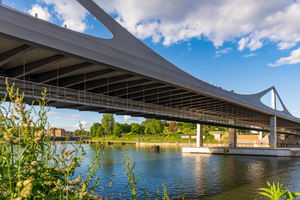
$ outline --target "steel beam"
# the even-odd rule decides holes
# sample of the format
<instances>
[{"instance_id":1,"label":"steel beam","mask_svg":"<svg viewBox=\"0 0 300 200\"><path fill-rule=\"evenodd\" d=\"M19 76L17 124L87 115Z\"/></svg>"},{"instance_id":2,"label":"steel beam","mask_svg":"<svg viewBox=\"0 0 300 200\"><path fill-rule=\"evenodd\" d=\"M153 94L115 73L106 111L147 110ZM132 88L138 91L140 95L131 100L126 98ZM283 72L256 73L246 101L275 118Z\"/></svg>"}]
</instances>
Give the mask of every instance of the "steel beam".
<instances>
[{"instance_id":1,"label":"steel beam","mask_svg":"<svg viewBox=\"0 0 300 200\"><path fill-rule=\"evenodd\" d=\"M147 83L147 82L151 82L151 80L147 79L142 79L140 80L136 80L132 81L124 82L108 85L105 84L106 86L99 88L98 89L98 93L104 94L104 93L116 91L122 89L129 87L135 86Z\"/></svg>"},{"instance_id":2,"label":"steel beam","mask_svg":"<svg viewBox=\"0 0 300 200\"><path fill-rule=\"evenodd\" d=\"M21 56L28 52L34 50L32 49L36 49L35 48L28 45L23 45L8 51L1 54L0 55L0 66L1 66L15 59L16 58Z\"/></svg>"},{"instance_id":3,"label":"steel beam","mask_svg":"<svg viewBox=\"0 0 300 200\"><path fill-rule=\"evenodd\" d=\"M126 99L128 94L128 96L131 94L135 94L143 90L146 91L147 91L153 88L160 88L165 86L165 84L159 83L154 83L152 84L151 84L140 86L131 87L127 89L128 88L124 89L118 90L114 92L109 93L109 96L120 96L120 98L124 98ZM107 95L107 94L108 93L104 94Z\"/></svg>"},{"instance_id":4,"label":"steel beam","mask_svg":"<svg viewBox=\"0 0 300 200\"><path fill-rule=\"evenodd\" d=\"M117 72L113 69L103 69L105 70L101 70L84 74L82 74L65 78L60 79L59 81L59 85L62 87L68 87L82 83L86 81L88 81L102 77L105 75L106 75Z\"/></svg>"},{"instance_id":5,"label":"steel beam","mask_svg":"<svg viewBox=\"0 0 300 200\"><path fill-rule=\"evenodd\" d=\"M134 77L134 75L130 74L124 74L126 75L114 76L116 77L105 78L97 80L86 82L85 88L84 89L88 90L92 90L100 87L104 85L110 85L112 83L123 81L123 80L128 79Z\"/></svg>"},{"instance_id":6,"label":"steel beam","mask_svg":"<svg viewBox=\"0 0 300 200\"><path fill-rule=\"evenodd\" d=\"M34 72L58 62L62 61L66 59L66 57L62 55L57 55L53 56L40 60L27 64L26 65L26 62L24 66L19 66L8 70L8 72L9 76L15 78L19 78L26 75Z\"/></svg>"},{"instance_id":7,"label":"steel beam","mask_svg":"<svg viewBox=\"0 0 300 200\"><path fill-rule=\"evenodd\" d=\"M60 78L71 74L86 68L93 65L94 64L86 62L84 63L78 64L63 68L56 70L54 70L38 74L35 75L35 78L37 82L44 83Z\"/></svg>"}]
</instances>

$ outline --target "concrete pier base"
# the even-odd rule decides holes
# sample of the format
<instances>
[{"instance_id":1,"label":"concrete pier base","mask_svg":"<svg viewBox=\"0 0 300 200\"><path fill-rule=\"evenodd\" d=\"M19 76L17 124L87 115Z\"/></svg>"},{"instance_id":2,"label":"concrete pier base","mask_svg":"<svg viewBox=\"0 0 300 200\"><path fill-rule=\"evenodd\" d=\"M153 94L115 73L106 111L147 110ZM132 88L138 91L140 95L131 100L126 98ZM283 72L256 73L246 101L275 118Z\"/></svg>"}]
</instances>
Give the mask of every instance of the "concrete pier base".
<instances>
[{"instance_id":1,"label":"concrete pier base","mask_svg":"<svg viewBox=\"0 0 300 200\"><path fill-rule=\"evenodd\" d=\"M239 155L260 156L266 156L285 157L300 157L300 149L286 149L282 148L278 149L262 148L237 148L217 147L183 147L182 150L183 153L192 153L209 154L213 154L234 155Z\"/></svg>"}]
</instances>

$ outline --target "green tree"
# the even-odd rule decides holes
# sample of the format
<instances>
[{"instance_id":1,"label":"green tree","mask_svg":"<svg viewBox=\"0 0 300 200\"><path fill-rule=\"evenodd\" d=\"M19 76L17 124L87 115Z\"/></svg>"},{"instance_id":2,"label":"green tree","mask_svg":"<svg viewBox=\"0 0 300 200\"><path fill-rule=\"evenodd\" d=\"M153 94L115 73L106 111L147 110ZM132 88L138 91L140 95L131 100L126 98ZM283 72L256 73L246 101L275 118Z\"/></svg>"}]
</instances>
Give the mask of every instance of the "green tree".
<instances>
[{"instance_id":1,"label":"green tree","mask_svg":"<svg viewBox=\"0 0 300 200\"><path fill-rule=\"evenodd\" d=\"M137 123L132 123L131 126L131 132L135 133L136 134L140 134L142 130L141 125Z\"/></svg>"},{"instance_id":2,"label":"green tree","mask_svg":"<svg viewBox=\"0 0 300 200\"><path fill-rule=\"evenodd\" d=\"M113 132L115 136L118 136L123 133L123 131L122 127L120 123L116 122L114 127Z\"/></svg>"},{"instance_id":3,"label":"green tree","mask_svg":"<svg viewBox=\"0 0 300 200\"><path fill-rule=\"evenodd\" d=\"M141 123L141 127L142 126L146 128L146 125L149 123L151 123L151 119L150 118L146 118L146 120Z\"/></svg>"},{"instance_id":4,"label":"green tree","mask_svg":"<svg viewBox=\"0 0 300 200\"><path fill-rule=\"evenodd\" d=\"M78 129L76 129L73 134L76 136L80 136L80 130Z\"/></svg>"},{"instance_id":5,"label":"green tree","mask_svg":"<svg viewBox=\"0 0 300 200\"><path fill-rule=\"evenodd\" d=\"M96 137L97 135L96 130L97 132L98 127L102 126L101 125L100 123L94 123L90 128L90 136L92 137Z\"/></svg>"},{"instance_id":6,"label":"green tree","mask_svg":"<svg viewBox=\"0 0 300 200\"><path fill-rule=\"evenodd\" d=\"M103 127L104 127L105 131L105 132L107 135L111 135L113 132L113 130L115 122L113 115L114 114L109 113L105 113L107 114L104 114L101 122Z\"/></svg>"},{"instance_id":7,"label":"green tree","mask_svg":"<svg viewBox=\"0 0 300 200\"><path fill-rule=\"evenodd\" d=\"M191 136L192 132L191 128L187 128L183 130L183 133L189 135L189 139L191 139Z\"/></svg>"},{"instance_id":8,"label":"green tree","mask_svg":"<svg viewBox=\"0 0 300 200\"><path fill-rule=\"evenodd\" d=\"M171 121L169 124L169 130L173 132L176 126L176 122L175 121Z\"/></svg>"},{"instance_id":9,"label":"green tree","mask_svg":"<svg viewBox=\"0 0 300 200\"><path fill-rule=\"evenodd\" d=\"M105 131L103 127L104 126L99 126L97 130L96 131L96 135L98 138L104 136Z\"/></svg>"},{"instance_id":10,"label":"green tree","mask_svg":"<svg viewBox=\"0 0 300 200\"><path fill-rule=\"evenodd\" d=\"M151 119L151 122L152 132L156 134L162 133L163 129L163 126L161 120Z\"/></svg>"},{"instance_id":11,"label":"green tree","mask_svg":"<svg viewBox=\"0 0 300 200\"><path fill-rule=\"evenodd\" d=\"M151 123L149 123L145 125L144 133L149 134L153 133L152 132Z\"/></svg>"},{"instance_id":12,"label":"green tree","mask_svg":"<svg viewBox=\"0 0 300 200\"><path fill-rule=\"evenodd\" d=\"M122 133L127 133L131 132L131 126L129 124L125 123L126 124L120 124L122 128Z\"/></svg>"}]
</instances>

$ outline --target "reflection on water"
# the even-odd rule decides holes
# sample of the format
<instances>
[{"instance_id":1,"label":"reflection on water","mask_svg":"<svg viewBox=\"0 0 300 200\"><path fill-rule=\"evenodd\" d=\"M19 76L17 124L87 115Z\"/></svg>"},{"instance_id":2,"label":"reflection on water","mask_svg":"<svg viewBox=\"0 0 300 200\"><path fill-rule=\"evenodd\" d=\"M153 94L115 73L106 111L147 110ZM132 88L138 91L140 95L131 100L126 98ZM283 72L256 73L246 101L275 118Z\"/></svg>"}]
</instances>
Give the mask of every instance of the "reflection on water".
<instances>
[{"instance_id":1,"label":"reflection on water","mask_svg":"<svg viewBox=\"0 0 300 200\"><path fill-rule=\"evenodd\" d=\"M262 196L257 194L257 188L266 187L266 181L273 182L279 182L292 191L300 191L300 176L297 172L300 163L300 159L295 157L280 158L272 157L232 156L197 154L181 154L181 148L173 147L162 147L159 153L151 152L151 147L122 146L113 145L105 147L104 153L101 158L101 171L97 174L100 179L101 183L106 188L102 191L96 191L105 196L113 192L115 197L124 189L127 183L127 178L124 174L124 167L122 163L123 156L122 149L124 148L136 164L135 174L143 170L143 177L139 184L140 187L148 186L149 192L153 194L161 186L162 180L168 188L168 193L172 199L180 199L180 183L179 178L182 179L187 197L187 199L218 199L231 200L262 199ZM84 145L85 149L90 151L85 161L85 165L75 172L77 176L80 172L85 172L86 166L89 162L89 157L93 148L88 145ZM123 199L130 198L128 193L124 192ZM110 189L109 184L114 178L114 185ZM112 177L111 174L116 174L116 177Z\"/></svg>"}]
</instances>

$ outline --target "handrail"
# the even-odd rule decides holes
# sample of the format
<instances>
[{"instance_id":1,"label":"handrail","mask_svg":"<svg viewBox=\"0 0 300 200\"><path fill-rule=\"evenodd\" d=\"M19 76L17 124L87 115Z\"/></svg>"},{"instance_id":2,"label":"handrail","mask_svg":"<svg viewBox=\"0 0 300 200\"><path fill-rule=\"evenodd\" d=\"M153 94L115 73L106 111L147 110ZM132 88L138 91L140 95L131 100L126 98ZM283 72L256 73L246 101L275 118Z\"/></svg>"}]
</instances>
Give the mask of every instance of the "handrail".
<instances>
[{"instance_id":1,"label":"handrail","mask_svg":"<svg viewBox=\"0 0 300 200\"><path fill-rule=\"evenodd\" d=\"M116 97L88 92L55 86L23 80L11 78L7 78L10 84L14 83L15 87L19 88L20 93L24 93L24 95L29 96L33 98L41 98L41 92L45 87L49 94L49 99L54 100L66 102L82 104L86 105L117 109L125 110L129 110L135 112L140 112L159 115L174 117L184 119L188 119L200 121L204 121L214 123L230 125L230 116L225 117L197 112L180 109L138 101L128 99L124 99ZM236 120L235 127L239 127L242 129L247 127L251 127L251 129L260 131L265 129L260 129L259 126L255 128L255 123L240 120ZM4 84L7 77L0 76L0 92L5 93L6 91Z\"/></svg>"}]
</instances>

